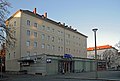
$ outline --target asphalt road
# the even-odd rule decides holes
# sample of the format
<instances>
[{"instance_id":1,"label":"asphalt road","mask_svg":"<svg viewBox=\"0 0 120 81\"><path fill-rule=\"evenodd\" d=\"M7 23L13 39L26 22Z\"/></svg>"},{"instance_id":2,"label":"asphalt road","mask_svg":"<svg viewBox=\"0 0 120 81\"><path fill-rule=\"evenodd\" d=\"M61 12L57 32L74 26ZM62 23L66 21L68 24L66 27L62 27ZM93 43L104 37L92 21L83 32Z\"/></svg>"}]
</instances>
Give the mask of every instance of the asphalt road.
<instances>
[{"instance_id":1,"label":"asphalt road","mask_svg":"<svg viewBox=\"0 0 120 81\"><path fill-rule=\"evenodd\" d=\"M90 72L78 73L74 73L62 75L63 74L55 75L46 76L36 75L31 75L27 74L21 75L22 74L17 75L11 74L3 74L8 77L0 80L0 81L3 80L4 81L120 81L120 71L100 71L102 72L98 72L98 79L96 80L95 77L95 72Z\"/></svg>"}]
</instances>

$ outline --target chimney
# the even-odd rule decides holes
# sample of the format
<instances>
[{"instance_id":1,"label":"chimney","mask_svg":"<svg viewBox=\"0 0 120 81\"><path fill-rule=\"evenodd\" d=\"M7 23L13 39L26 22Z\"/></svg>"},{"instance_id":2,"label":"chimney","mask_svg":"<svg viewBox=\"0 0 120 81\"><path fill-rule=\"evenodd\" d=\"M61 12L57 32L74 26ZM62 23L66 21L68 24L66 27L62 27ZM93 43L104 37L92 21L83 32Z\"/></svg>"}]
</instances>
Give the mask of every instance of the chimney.
<instances>
[{"instance_id":1,"label":"chimney","mask_svg":"<svg viewBox=\"0 0 120 81\"><path fill-rule=\"evenodd\" d=\"M44 15L45 18L47 18L47 12L45 12Z\"/></svg>"},{"instance_id":2,"label":"chimney","mask_svg":"<svg viewBox=\"0 0 120 81\"><path fill-rule=\"evenodd\" d=\"M63 23L63 26L65 26L65 23Z\"/></svg>"},{"instance_id":3,"label":"chimney","mask_svg":"<svg viewBox=\"0 0 120 81\"><path fill-rule=\"evenodd\" d=\"M33 13L36 14L36 9L35 7Z\"/></svg>"}]
</instances>

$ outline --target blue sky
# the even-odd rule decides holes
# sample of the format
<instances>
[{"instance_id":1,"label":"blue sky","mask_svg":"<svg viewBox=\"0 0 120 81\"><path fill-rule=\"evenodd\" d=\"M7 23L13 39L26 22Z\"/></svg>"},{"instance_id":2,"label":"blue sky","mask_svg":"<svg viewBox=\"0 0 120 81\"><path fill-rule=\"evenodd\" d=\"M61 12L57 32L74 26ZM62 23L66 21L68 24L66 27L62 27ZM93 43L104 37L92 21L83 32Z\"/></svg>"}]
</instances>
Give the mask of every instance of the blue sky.
<instances>
[{"instance_id":1,"label":"blue sky","mask_svg":"<svg viewBox=\"0 0 120 81\"><path fill-rule=\"evenodd\" d=\"M48 13L48 18L52 19L59 22L66 23L66 25L72 26L74 28L78 29L78 31L88 36L87 42L87 46L90 47L94 46L94 39L92 29L94 28L98 28L97 35L97 45L104 45L108 44L114 46L120 39L119 33L120 31L120 0L8 0L11 4L12 8L9 8L10 12L9 16L13 14L15 12L20 9L25 9L33 11L33 10L36 6L37 10L37 13L41 14L45 14L43 13L46 12Z\"/></svg>"}]
</instances>

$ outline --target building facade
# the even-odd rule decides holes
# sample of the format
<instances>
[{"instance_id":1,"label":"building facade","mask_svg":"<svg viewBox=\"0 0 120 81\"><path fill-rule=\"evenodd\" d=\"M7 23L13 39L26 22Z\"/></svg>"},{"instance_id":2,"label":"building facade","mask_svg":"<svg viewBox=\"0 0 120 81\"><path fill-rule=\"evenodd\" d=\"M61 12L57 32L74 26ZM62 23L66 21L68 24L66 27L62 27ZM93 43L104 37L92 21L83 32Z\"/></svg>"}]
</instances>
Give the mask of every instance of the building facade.
<instances>
[{"instance_id":1,"label":"building facade","mask_svg":"<svg viewBox=\"0 0 120 81\"><path fill-rule=\"evenodd\" d=\"M101 46L97 46L97 58L101 60L104 60L105 55L109 54L107 55L113 55L111 54L117 55L118 54L118 50L115 48L109 45L105 45ZM96 49L94 47L91 47L87 48L87 58L95 59L95 53L94 49Z\"/></svg>"},{"instance_id":2,"label":"building facade","mask_svg":"<svg viewBox=\"0 0 120 81\"><path fill-rule=\"evenodd\" d=\"M87 45L87 36L84 35L80 33L75 29L71 28L71 26L69 27L64 23L62 24L59 22L54 21L48 18L47 17L47 13L43 14L45 15L40 15L36 13L36 7L33 12L32 12L28 10L19 10L8 19L7 18L6 23L7 27L11 30L11 32L16 39L17 39L14 43L14 47L9 46L8 50L6 54L6 71L20 71L26 69L28 69L29 72L33 72L36 70L41 73L47 74L46 73L46 65L47 61L52 61L47 56L51 55L56 56L61 56L70 58L73 57L77 57L86 58L87 56L87 49L86 51ZM69 61L65 61L69 63L64 67L72 67L73 62L71 60ZM32 68L28 67L30 63L34 63L31 67L37 66L34 68ZM40 64L35 63L37 62L38 62L38 58L40 63ZM60 62L63 63L62 59Z\"/></svg>"},{"instance_id":3,"label":"building facade","mask_svg":"<svg viewBox=\"0 0 120 81\"><path fill-rule=\"evenodd\" d=\"M119 51L115 48L109 45L104 45L102 46L97 46L97 59L101 60L105 60L107 64L107 68L111 68L109 69L113 68L116 69L119 64L118 60L119 60L118 56L119 58L118 52ZM87 49L87 58L95 59L94 47L90 47L88 48Z\"/></svg>"}]
</instances>

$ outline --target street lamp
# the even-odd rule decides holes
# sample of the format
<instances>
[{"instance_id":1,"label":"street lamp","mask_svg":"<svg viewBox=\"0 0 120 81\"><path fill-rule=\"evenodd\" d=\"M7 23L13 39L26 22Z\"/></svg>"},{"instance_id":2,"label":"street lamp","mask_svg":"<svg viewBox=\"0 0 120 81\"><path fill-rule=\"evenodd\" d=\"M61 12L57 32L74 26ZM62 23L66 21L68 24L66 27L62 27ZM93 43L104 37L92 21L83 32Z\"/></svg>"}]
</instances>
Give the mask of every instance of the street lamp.
<instances>
[{"instance_id":1,"label":"street lamp","mask_svg":"<svg viewBox=\"0 0 120 81\"><path fill-rule=\"evenodd\" d=\"M96 69L95 74L96 80L98 78L97 67L97 53L96 40L96 31L99 29L95 28L91 30L95 33L94 34L95 46L95 66L96 64L95 71Z\"/></svg>"}]
</instances>

